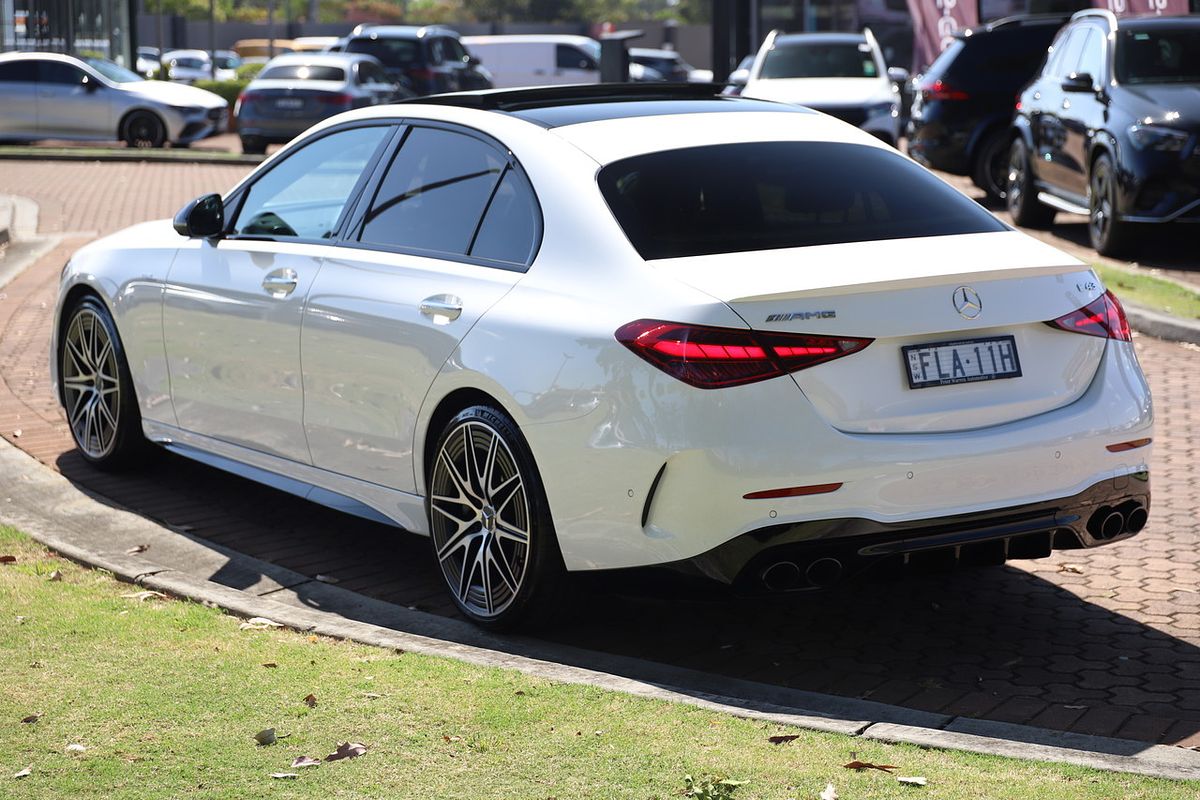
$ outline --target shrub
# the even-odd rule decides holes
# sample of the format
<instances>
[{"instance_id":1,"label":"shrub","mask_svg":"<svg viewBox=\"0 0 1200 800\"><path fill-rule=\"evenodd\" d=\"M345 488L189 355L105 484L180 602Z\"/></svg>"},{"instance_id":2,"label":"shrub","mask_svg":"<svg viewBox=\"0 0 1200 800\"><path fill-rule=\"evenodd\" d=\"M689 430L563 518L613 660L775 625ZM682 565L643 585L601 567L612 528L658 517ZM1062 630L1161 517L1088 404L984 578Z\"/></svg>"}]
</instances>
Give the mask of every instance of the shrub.
<instances>
[{"instance_id":1,"label":"shrub","mask_svg":"<svg viewBox=\"0 0 1200 800\"><path fill-rule=\"evenodd\" d=\"M251 81L239 79L238 80L222 81L203 80L194 82L194 86L214 93L224 98L232 109L239 95Z\"/></svg>"},{"instance_id":2,"label":"shrub","mask_svg":"<svg viewBox=\"0 0 1200 800\"><path fill-rule=\"evenodd\" d=\"M243 64L237 68L236 72L238 80L248 82L254 79L266 64L260 63L250 63L248 64Z\"/></svg>"}]
</instances>

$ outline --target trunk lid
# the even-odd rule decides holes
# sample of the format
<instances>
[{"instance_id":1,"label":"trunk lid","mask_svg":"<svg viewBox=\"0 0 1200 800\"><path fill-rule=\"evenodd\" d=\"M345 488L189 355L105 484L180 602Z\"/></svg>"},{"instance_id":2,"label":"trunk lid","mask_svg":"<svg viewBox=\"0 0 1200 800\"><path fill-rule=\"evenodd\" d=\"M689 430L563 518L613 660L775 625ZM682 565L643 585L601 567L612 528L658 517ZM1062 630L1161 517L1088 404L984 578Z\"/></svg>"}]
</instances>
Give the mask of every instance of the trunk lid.
<instances>
[{"instance_id":1,"label":"trunk lid","mask_svg":"<svg viewBox=\"0 0 1200 800\"><path fill-rule=\"evenodd\" d=\"M653 261L652 266L728 304L755 330L874 338L866 350L792 374L798 386L824 420L839 430L856 433L954 432L1015 421L1059 408L1079 398L1090 384L1104 351L1105 339L1057 330L1043 323L1082 307L1104 292L1100 281L1086 265L1017 231L867 242ZM988 360L988 344L1001 349L1010 336L1020 376L913 388L906 347L952 343L972 343L955 350L913 351L912 358L926 357L928 364L917 378L960 377L949 360L956 352L969 362L978 351ZM964 286L977 306L960 311ZM978 367L967 363L963 376L973 378Z\"/></svg>"}]
</instances>

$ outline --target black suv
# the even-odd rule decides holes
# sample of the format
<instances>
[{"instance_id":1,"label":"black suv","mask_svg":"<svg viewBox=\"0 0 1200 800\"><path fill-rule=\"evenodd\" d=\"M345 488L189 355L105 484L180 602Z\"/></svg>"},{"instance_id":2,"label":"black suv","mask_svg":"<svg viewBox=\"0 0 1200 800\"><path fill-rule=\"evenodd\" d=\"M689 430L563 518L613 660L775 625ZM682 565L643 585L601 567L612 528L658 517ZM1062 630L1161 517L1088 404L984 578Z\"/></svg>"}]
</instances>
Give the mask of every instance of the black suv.
<instances>
[{"instance_id":1,"label":"black suv","mask_svg":"<svg viewBox=\"0 0 1200 800\"><path fill-rule=\"evenodd\" d=\"M342 48L345 52L369 54L379 60L390 77L418 95L494 88L490 76L462 44L456 31L442 26L406 26L360 25L353 30Z\"/></svg>"},{"instance_id":2,"label":"black suv","mask_svg":"<svg viewBox=\"0 0 1200 800\"><path fill-rule=\"evenodd\" d=\"M914 96L908 146L910 155L925 166L969 177L993 199L1002 199L1007 189L1008 153L1011 140L1010 128L1018 92L1033 78L1055 34L1068 19L1067 15L1039 15L1006 18L957 35L922 77Z\"/></svg>"},{"instance_id":3,"label":"black suv","mask_svg":"<svg viewBox=\"0 0 1200 800\"><path fill-rule=\"evenodd\" d=\"M1117 255L1132 241L1135 223L1200 222L1200 17L1153 17L1117 19L1107 10L1095 9L1076 13L1054 42L1041 73L1022 93L1014 122L1015 136L1010 155L1008 206L1016 224L1037 227L1049 225L1057 210L1088 214L1091 243L1100 254Z\"/></svg>"}]
</instances>

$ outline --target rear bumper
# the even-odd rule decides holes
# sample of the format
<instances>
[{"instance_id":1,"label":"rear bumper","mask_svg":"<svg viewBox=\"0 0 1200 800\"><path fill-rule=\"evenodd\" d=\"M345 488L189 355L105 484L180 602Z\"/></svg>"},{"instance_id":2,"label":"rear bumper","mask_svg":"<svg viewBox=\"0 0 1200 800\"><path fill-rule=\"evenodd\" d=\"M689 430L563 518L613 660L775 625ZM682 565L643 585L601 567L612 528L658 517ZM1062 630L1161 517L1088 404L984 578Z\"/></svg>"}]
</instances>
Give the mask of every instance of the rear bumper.
<instances>
[{"instance_id":1,"label":"rear bumper","mask_svg":"<svg viewBox=\"0 0 1200 800\"><path fill-rule=\"evenodd\" d=\"M270 143L286 143L325 118L321 116L315 116L311 118L297 118L273 119L266 117L238 117L238 131L240 136L259 138Z\"/></svg>"},{"instance_id":2,"label":"rear bumper","mask_svg":"<svg viewBox=\"0 0 1200 800\"><path fill-rule=\"evenodd\" d=\"M704 554L670 566L687 573L701 575L728 584L745 593L768 591L802 591L826 588L838 580L881 566L999 564L1010 558L1041 558L1056 550L1090 548L1131 538L1143 529L1150 507L1149 472L1142 472L1102 481L1075 495L1059 499L949 517L888 523L859 518L834 519L768 527L744 534Z\"/></svg>"}]
</instances>

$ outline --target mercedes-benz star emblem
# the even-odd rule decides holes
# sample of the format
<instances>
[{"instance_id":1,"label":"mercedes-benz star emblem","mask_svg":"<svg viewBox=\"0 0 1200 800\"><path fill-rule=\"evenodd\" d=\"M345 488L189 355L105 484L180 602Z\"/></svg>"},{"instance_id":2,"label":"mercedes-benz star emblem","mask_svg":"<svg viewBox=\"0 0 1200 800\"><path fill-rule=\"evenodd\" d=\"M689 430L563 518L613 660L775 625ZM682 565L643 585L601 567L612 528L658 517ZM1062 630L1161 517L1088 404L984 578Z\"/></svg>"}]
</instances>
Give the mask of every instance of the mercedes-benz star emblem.
<instances>
[{"instance_id":1,"label":"mercedes-benz star emblem","mask_svg":"<svg viewBox=\"0 0 1200 800\"><path fill-rule=\"evenodd\" d=\"M955 289L952 297L955 308L962 317L973 320L982 313L982 302L977 292L969 287L962 286Z\"/></svg>"}]
</instances>

